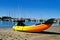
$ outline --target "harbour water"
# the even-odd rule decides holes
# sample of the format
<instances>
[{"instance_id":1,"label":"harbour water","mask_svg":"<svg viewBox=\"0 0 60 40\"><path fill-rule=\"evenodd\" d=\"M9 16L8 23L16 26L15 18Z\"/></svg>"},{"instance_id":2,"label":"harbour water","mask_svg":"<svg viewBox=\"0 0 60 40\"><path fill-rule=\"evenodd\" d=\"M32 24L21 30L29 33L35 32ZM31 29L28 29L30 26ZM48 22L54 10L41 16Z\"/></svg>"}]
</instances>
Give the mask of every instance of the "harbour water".
<instances>
[{"instance_id":1,"label":"harbour water","mask_svg":"<svg viewBox=\"0 0 60 40\"><path fill-rule=\"evenodd\" d=\"M12 28L16 23L17 22L9 21L0 21L0 28ZM37 24L42 22L26 22L23 24L28 25L32 25ZM52 25L56 26L59 24L56 23Z\"/></svg>"},{"instance_id":2,"label":"harbour water","mask_svg":"<svg viewBox=\"0 0 60 40\"><path fill-rule=\"evenodd\" d=\"M9 21L0 21L0 28L12 28L13 25L15 25L15 22Z\"/></svg>"},{"instance_id":3,"label":"harbour water","mask_svg":"<svg viewBox=\"0 0 60 40\"><path fill-rule=\"evenodd\" d=\"M0 28L11 28L18 22L9 21L0 21ZM25 25L33 25L41 22L24 22Z\"/></svg>"}]
</instances>

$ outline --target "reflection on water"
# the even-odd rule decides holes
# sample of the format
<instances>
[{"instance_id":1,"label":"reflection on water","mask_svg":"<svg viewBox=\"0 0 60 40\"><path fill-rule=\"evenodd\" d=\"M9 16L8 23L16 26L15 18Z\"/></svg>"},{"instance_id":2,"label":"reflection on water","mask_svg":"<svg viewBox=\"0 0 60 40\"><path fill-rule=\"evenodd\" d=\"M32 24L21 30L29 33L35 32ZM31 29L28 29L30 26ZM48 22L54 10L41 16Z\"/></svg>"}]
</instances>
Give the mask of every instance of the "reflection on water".
<instances>
[{"instance_id":1,"label":"reflection on water","mask_svg":"<svg viewBox=\"0 0 60 40\"><path fill-rule=\"evenodd\" d=\"M28 25L32 25L40 23L41 25L41 22L26 22L23 24Z\"/></svg>"},{"instance_id":2,"label":"reflection on water","mask_svg":"<svg viewBox=\"0 0 60 40\"><path fill-rule=\"evenodd\" d=\"M13 26L13 24L14 26L16 22L8 21L0 21L0 28L12 28ZM37 24L42 22L26 22L23 24L28 25L32 25ZM53 26L57 26L59 24L55 23L54 22Z\"/></svg>"},{"instance_id":3,"label":"reflection on water","mask_svg":"<svg viewBox=\"0 0 60 40\"><path fill-rule=\"evenodd\" d=\"M16 22L8 21L0 21L0 28L11 28L15 23Z\"/></svg>"}]
</instances>

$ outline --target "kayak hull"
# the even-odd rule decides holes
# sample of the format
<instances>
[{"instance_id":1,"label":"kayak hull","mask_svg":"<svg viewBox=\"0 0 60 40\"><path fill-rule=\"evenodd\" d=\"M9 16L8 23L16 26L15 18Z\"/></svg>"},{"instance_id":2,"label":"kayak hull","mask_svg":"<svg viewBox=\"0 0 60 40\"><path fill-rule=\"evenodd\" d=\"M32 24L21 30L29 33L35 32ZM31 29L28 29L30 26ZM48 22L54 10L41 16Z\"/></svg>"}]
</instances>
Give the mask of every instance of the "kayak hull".
<instances>
[{"instance_id":1,"label":"kayak hull","mask_svg":"<svg viewBox=\"0 0 60 40\"><path fill-rule=\"evenodd\" d=\"M28 26L15 26L17 25L13 26L14 31L15 30L23 31L30 32L40 32L47 29L51 26L51 24L45 25L47 24L41 24L39 25Z\"/></svg>"}]
</instances>

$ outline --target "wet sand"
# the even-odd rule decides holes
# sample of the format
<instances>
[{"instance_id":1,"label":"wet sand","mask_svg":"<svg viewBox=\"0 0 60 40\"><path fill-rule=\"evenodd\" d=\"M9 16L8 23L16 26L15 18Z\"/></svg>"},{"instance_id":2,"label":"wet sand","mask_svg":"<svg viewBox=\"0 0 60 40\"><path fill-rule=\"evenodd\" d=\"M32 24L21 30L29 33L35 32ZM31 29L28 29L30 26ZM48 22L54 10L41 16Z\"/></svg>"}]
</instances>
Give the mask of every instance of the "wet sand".
<instances>
[{"instance_id":1,"label":"wet sand","mask_svg":"<svg viewBox=\"0 0 60 40\"><path fill-rule=\"evenodd\" d=\"M48 29L42 32L38 33L30 33L26 32L14 31L14 30L9 28L7 29L1 29L0 27L0 40L60 40L60 26L58 27L51 27Z\"/></svg>"}]
</instances>

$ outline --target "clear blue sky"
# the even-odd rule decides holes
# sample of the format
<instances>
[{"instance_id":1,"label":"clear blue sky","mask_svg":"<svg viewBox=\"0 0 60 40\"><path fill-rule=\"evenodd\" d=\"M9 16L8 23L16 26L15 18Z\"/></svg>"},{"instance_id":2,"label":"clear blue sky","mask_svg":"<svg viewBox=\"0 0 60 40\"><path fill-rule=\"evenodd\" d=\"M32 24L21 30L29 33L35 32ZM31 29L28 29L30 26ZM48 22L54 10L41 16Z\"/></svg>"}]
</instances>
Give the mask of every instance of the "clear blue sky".
<instances>
[{"instance_id":1,"label":"clear blue sky","mask_svg":"<svg viewBox=\"0 0 60 40\"><path fill-rule=\"evenodd\" d=\"M60 18L60 0L0 0L0 17L4 16L8 16L22 18L20 17L27 18L31 18L29 17L34 18Z\"/></svg>"}]
</instances>

